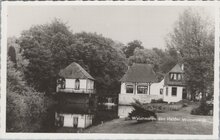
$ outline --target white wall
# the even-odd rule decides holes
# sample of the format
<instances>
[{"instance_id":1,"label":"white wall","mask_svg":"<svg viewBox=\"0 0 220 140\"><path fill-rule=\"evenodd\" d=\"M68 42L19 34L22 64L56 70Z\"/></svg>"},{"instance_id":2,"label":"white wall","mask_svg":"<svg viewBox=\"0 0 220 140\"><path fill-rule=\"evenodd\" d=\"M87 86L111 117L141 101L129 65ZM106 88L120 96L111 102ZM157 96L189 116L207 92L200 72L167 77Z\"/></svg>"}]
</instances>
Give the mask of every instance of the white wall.
<instances>
[{"instance_id":1,"label":"white wall","mask_svg":"<svg viewBox=\"0 0 220 140\"><path fill-rule=\"evenodd\" d=\"M65 84L66 88L75 88L75 79L65 79L65 82L66 86Z\"/></svg>"},{"instance_id":2,"label":"white wall","mask_svg":"<svg viewBox=\"0 0 220 140\"><path fill-rule=\"evenodd\" d=\"M87 89L94 89L94 81L93 81L89 79L87 79Z\"/></svg>"},{"instance_id":3,"label":"white wall","mask_svg":"<svg viewBox=\"0 0 220 140\"><path fill-rule=\"evenodd\" d=\"M163 90L164 80L160 81L162 82L156 83L152 83L150 89L150 94L153 95L160 95L160 89L162 88Z\"/></svg>"},{"instance_id":4,"label":"white wall","mask_svg":"<svg viewBox=\"0 0 220 140\"><path fill-rule=\"evenodd\" d=\"M86 89L87 88L86 83L87 80L85 79L80 79L80 88Z\"/></svg>"},{"instance_id":5,"label":"white wall","mask_svg":"<svg viewBox=\"0 0 220 140\"><path fill-rule=\"evenodd\" d=\"M65 79L65 84L66 88L64 89L60 89L60 85L57 85L57 92L61 91L62 92L67 92L72 93L73 91L79 93L93 93L93 90L86 90L89 89L94 89L94 81L89 79L79 79L80 83L80 88L79 90L75 90L75 81L77 80L73 79Z\"/></svg>"},{"instance_id":6,"label":"white wall","mask_svg":"<svg viewBox=\"0 0 220 140\"><path fill-rule=\"evenodd\" d=\"M120 94L126 94L126 87L125 83L121 82L121 90Z\"/></svg>"},{"instance_id":7,"label":"white wall","mask_svg":"<svg viewBox=\"0 0 220 140\"><path fill-rule=\"evenodd\" d=\"M183 87L177 86L165 86L164 89L164 95L163 93L164 97L164 101L169 102L177 102L181 100L182 100L182 93ZM172 96L172 87L177 87L177 96ZM166 95L166 87L168 87L168 95Z\"/></svg>"},{"instance_id":8,"label":"white wall","mask_svg":"<svg viewBox=\"0 0 220 140\"><path fill-rule=\"evenodd\" d=\"M66 88L75 88L75 79L65 79L66 81ZM80 83L80 89L83 88L81 89L86 89L86 84L87 80L85 79L79 79Z\"/></svg>"}]
</instances>

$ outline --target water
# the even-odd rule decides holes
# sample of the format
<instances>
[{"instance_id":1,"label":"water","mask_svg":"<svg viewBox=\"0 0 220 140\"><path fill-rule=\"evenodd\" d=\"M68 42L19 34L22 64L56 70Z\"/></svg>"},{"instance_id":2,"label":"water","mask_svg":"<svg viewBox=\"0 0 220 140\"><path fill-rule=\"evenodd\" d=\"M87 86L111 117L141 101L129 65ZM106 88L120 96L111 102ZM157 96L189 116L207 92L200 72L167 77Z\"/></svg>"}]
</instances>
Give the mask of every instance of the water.
<instances>
[{"instance_id":1,"label":"water","mask_svg":"<svg viewBox=\"0 0 220 140\"><path fill-rule=\"evenodd\" d=\"M55 133L53 132L68 133L78 133L83 132L83 130L89 127L101 124L104 122L119 118L120 117L124 117L130 112L132 107L124 106L120 106L109 104L111 105L99 105L79 104L57 104L52 107L48 110L47 117L44 123L44 125L42 129L43 132L50 132Z\"/></svg>"}]
</instances>

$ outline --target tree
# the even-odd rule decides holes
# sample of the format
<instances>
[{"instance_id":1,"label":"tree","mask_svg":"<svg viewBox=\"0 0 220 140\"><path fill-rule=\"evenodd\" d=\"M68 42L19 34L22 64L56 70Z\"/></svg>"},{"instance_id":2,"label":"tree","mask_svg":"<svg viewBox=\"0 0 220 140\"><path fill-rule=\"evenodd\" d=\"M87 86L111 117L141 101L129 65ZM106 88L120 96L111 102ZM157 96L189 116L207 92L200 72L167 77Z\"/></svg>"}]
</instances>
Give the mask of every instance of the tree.
<instances>
[{"instance_id":1,"label":"tree","mask_svg":"<svg viewBox=\"0 0 220 140\"><path fill-rule=\"evenodd\" d=\"M23 53L24 58L28 60L29 62L25 73L25 77L28 83L38 91L49 93L55 89L56 79L57 74L61 68L64 68L67 64L68 60L67 59L67 52L66 47L71 45L73 40L73 34L70 32L68 27L63 23L55 19L52 23L48 24L33 26L28 30L23 32L19 40L19 44Z\"/></svg>"},{"instance_id":2,"label":"tree","mask_svg":"<svg viewBox=\"0 0 220 140\"><path fill-rule=\"evenodd\" d=\"M75 34L75 37L76 43L73 43L72 45L68 47L70 51L69 52L68 56L69 56L68 60L72 62L74 61L78 63L90 73L96 80L96 86L98 93L105 94L103 93L115 94L119 93L120 89L120 85L119 81L120 79L123 75L127 67L125 57L123 53L122 53L120 49L116 49L117 43L116 43L112 40L96 34L94 33L89 33L81 32L83 33L79 33Z\"/></svg>"},{"instance_id":3,"label":"tree","mask_svg":"<svg viewBox=\"0 0 220 140\"><path fill-rule=\"evenodd\" d=\"M123 48L123 51L126 56L126 58L130 58L128 57L133 56L136 48L143 49L145 48L142 46L142 42L138 40L134 40L134 41L128 43L126 47Z\"/></svg>"},{"instance_id":4,"label":"tree","mask_svg":"<svg viewBox=\"0 0 220 140\"><path fill-rule=\"evenodd\" d=\"M108 92L115 93L119 93L120 87L119 79L122 77L126 68L126 62L124 54L121 50L122 44L109 39L95 33L85 33L85 32L73 34L66 25L60 21L56 20L49 24L34 26L28 30L23 32L22 35L19 39L19 43L23 52L23 56L28 59L29 63L25 72L25 77L30 85L38 91L49 93L54 92L56 84L56 79L60 70L64 68L73 62L77 62L86 70L96 79L97 89L98 93L104 93Z\"/></svg>"},{"instance_id":5,"label":"tree","mask_svg":"<svg viewBox=\"0 0 220 140\"><path fill-rule=\"evenodd\" d=\"M159 58L158 56L153 50L149 49L136 49L133 56L129 57L129 65L132 65L134 63L142 63L151 64L155 67L153 68L156 68L157 70L159 62Z\"/></svg>"},{"instance_id":6,"label":"tree","mask_svg":"<svg viewBox=\"0 0 220 140\"><path fill-rule=\"evenodd\" d=\"M27 86L26 81L24 80L22 72L18 71L15 67L13 62L8 59L7 64L7 100L6 113L7 117L6 122L6 131L9 132L34 132L39 131L42 121L42 116L46 110L44 102L44 94L37 92L32 88Z\"/></svg>"},{"instance_id":7,"label":"tree","mask_svg":"<svg viewBox=\"0 0 220 140\"><path fill-rule=\"evenodd\" d=\"M8 50L8 55L11 61L15 63L16 66L16 52L14 47L10 46Z\"/></svg>"},{"instance_id":8,"label":"tree","mask_svg":"<svg viewBox=\"0 0 220 140\"><path fill-rule=\"evenodd\" d=\"M214 68L214 28L212 24L208 23L209 20L203 18L196 12L189 9L185 11L180 16L178 21L176 24L172 33L170 33L169 38L167 42L167 47L173 49L177 51L182 60L185 65L185 77L186 83L188 87L191 91L192 96L194 97L196 91L202 92L204 98L207 91L210 87L213 89L214 71L213 66ZM214 93L209 93L212 94Z\"/></svg>"}]
</instances>

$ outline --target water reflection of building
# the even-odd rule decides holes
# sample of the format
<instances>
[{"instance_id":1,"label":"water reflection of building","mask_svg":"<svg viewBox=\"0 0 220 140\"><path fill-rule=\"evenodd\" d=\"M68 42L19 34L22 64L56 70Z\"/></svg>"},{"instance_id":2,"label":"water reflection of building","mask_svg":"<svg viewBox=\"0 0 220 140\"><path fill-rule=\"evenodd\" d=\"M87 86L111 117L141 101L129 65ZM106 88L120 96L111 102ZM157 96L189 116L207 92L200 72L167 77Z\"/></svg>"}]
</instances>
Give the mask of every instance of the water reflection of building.
<instances>
[{"instance_id":1,"label":"water reflection of building","mask_svg":"<svg viewBox=\"0 0 220 140\"><path fill-rule=\"evenodd\" d=\"M84 104L71 104L67 105L57 105L57 109L55 113L55 126L61 127L65 127L82 128L86 128L92 125L93 120L94 116L93 111L89 106L90 105Z\"/></svg>"},{"instance_id":2,"label":"water reflection of building","mask_svg":"<svg viewBox=\"0 0 220 140\"><path fill-rule=\"evenodd\" d=\"M133 107L131 106L125 106L119 105L118 108L118 114L119 118L123 118L127 117L129 113L133 110Z\"/></svg>"}]
</instances>

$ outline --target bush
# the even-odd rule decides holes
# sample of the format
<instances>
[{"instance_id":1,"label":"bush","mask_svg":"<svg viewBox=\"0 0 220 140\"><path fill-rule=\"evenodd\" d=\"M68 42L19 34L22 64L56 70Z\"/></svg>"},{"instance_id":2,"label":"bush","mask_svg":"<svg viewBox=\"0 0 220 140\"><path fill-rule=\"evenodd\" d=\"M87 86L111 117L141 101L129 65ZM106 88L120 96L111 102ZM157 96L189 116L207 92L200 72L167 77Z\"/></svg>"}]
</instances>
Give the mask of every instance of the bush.
<instances>
[{"instance_id":1,"label":"bush","mask_svg":"<svg viewBox=\"0 0 220 140\"><path fill-rule=\"evenodd\" d=\"M187 107L189 105L187 103L183 103L182 106L183 107Z\"/></svg>"},{"instance_id":2,"label":"bush","mask_svg":"<svg viewBox=\"0 0 220 140\"><path fill-rule=\"evenodd\" d=\"M153 99L152 98L151 103L169 103L164 101L163 100L163 99Z\"/></svg>"},{"instance_id":3,"label":"bush","mask_svg":"<svg viewBox=\"0 0 220 140\"><path fill-rule=\"evenodd\" d=\"M213 105L208 105L205 100L202 100L199 107L192 109L191 114L194 115L213 115L213 112L212 114L213 110Z\"/></svg>"},{"instance_id":4,"label":"bush","mask_svg":"<svg viewBox=\"0 0 220 140\"><path fill-rule=\"evenodd\" d=\"M140 102L136 100L135 103L132 104L132 106L134 109L131 113L130 112L128 117L131 118L129 119L136 118L138 122L144 121L157 120L157 116L155 112L147 109L145 108L144 107Z\"/></svg>"},{"instance_id":5,"label":"bush","mask_svg":"<svg viewBox=\"0 0 220 140\"><path fill-rule=\"evenodd\" d=\"M21 72L16 69L15 70L14 64L10 61L8 61L7 66L7 96L6 117L6 131L9 132L34 132L39 131L42 125L43 115L45 114L47 106L46 107L46 102L44 94L36 91L31 87L27 86L26 81L24 80L22 72Z\"/></svg>"}]
</instances>

